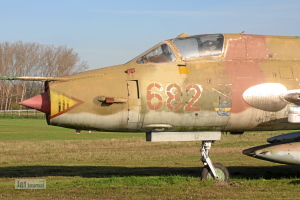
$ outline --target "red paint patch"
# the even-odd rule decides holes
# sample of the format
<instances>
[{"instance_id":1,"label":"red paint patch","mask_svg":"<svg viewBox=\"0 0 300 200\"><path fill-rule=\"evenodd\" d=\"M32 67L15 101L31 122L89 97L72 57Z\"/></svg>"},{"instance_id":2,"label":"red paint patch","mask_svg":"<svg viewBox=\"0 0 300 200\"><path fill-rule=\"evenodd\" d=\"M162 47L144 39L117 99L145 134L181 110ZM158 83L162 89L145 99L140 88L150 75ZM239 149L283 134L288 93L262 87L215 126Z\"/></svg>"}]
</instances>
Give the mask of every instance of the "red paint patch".
<instances>
[{"instance_id":1,"label":"red paint patch","mask_svg":"<svg viewBox=\"0 0 300 200\"><path fill-rule=\"evenodd\" d=\"M243 100L242 95L244 91L253 86L260 84L264 82L264 78L261 69L259 65L262 60L267 59L268 52L263 36L246 35L242 35L242 39L236 39L228 41L228 45L227 52L225 57L227 69L232 78L232 83L231 87L232 91L232 106L231 113L239 113L249 108L249 105Z\"/></svg>"}]
</instances>

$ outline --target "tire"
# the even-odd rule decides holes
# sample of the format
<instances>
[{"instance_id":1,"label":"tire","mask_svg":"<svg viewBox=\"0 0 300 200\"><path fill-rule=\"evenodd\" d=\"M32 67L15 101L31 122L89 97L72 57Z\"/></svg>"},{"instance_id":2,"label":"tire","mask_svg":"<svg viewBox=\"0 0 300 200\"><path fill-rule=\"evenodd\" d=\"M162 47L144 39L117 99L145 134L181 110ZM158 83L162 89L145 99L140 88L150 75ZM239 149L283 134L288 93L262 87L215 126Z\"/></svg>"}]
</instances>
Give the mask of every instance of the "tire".
<instances>
[{"instance_id":1,"label":"tire","mask_svg":"<svg viewBox=\"0 0 300 200\"><path fill-rule=\"evenodd\" d=\"M230 178L230 177L229 173L226 167L218 163L213 163L214 169L215 167L216 172L219 177L218 181L222 181L229 182ZM201 176L202 180L212 180L214 179L212 173L207 165L203 168Z\"/></svg>"}]
</instances>

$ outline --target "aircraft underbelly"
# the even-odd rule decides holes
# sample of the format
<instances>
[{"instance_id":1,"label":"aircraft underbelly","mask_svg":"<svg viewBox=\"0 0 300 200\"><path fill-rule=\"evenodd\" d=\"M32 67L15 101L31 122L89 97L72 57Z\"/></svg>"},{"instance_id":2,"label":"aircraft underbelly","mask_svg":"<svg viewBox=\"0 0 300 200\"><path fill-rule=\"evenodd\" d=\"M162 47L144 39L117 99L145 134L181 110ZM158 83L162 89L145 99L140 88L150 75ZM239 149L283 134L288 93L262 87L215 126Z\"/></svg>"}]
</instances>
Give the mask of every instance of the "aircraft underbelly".
<instances>
[{"instance_id":1,"label":"aircraft underbelly","mask_svg":"<svg viewBox=\"0 0 300 200\"><path fill-rule=\"evenodd\" d=\"M83 113L70 114L72 113L66 113L50 120L51 125L67 127L82 130L96 130L103 131L122 130L126 129L126 123L127 112L119 112L114 114L108 115L102 115L85 112L81 112Z\"/></svg>"},{"instance_id":2,"label":"aircraft underbelly","mask_svg":"<svg viewBox=\"0 0 300 200\"><path fill-rule=\"evenodd\" d=\"M287 107L277 112L270 112L261 110L254 108L249 108L239 113L233 113L230 115L230 119L226 127L225 126L225 131L261 131L284 130L294 130L299 129L300 126L299 123L290 123L288 120L288 115L289 107L292 105L288 105Z\"/></svg>"},{"instance_id":3,"label":"aircraft underbelly","mask_svg":"<svg viewBox=\"0 0 300 200\"><path fill-rule=\"evenodd\" d=\"M163 131L190 131L213 130L221 130L227 124L228 118L224 117L218 116L215 111L203 111L199 112L181 113L168 112L164 111L159 112L155 111L149 111L145 116L143 126L144 130L148 127L154 128L159 127L160 124L164 124L167 128Z\"/></svg>"}]
</instances>

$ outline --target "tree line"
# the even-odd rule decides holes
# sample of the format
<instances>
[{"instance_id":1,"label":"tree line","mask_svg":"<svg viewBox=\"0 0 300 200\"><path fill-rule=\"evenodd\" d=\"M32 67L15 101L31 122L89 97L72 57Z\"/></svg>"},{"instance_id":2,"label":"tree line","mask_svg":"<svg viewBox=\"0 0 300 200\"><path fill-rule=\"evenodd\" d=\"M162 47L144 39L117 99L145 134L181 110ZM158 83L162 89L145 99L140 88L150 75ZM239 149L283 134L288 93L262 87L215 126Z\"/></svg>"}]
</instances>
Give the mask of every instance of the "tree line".
<instances>
[{"instance_id":1,"label":"tree line","mask_svg":"<svg viewBox=\"0 0 300 200\"><path fill-rule=\"evenodd\" d=\"M36 43L25 43L21 41L12 43L8 42L0 43L0 77L14 77L25 76L60 77L84 71L89 68L85 61L81 61L79 55L71 48L67 48L67 46L62 46L44 45ZM20 109L18 102L43 92L43 82L23 81L2 81L0 83L0 110Z\"/></svg>"}]
</instances>

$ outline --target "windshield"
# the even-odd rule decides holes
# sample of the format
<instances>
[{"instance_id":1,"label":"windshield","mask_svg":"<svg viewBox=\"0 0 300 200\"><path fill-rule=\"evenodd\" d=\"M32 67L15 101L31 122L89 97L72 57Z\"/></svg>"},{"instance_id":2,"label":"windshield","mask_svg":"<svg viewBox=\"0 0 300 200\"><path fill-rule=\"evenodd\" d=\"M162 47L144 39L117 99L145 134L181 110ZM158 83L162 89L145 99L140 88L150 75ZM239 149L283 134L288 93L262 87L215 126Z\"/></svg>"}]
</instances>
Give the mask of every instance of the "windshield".
<instances>
[{"instance_id":1,"label":"windshield","mask_svg":"<svg viewBox=\"0 0 300 200\"><path fill-rule=\"evenodd\" d=\"M176 46L179 50L183 58L191 58L209 56L216 56L221 54L223 46L224 38L222 34L211 34L209 35L199 35L190 37L182 38L176 38L171 41L176 45Z\"/></svg>"},{"instance_id":2,"label":"windshield","mask_svg":"<svg viewBox=\"0 0 300 200\"><path fill-rule=\"evenodd\" d=\"M139 58L137 61L138 64L149 63L158 63L171 62L176 60L176 58L174 54L170 48L167 44L163 44L158 47L154 49L145 55Z\"/></svg>"}]
</instances>

